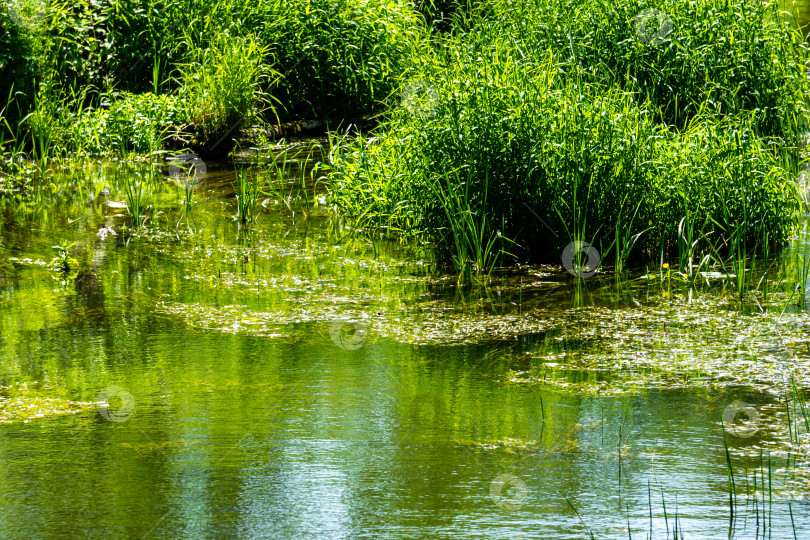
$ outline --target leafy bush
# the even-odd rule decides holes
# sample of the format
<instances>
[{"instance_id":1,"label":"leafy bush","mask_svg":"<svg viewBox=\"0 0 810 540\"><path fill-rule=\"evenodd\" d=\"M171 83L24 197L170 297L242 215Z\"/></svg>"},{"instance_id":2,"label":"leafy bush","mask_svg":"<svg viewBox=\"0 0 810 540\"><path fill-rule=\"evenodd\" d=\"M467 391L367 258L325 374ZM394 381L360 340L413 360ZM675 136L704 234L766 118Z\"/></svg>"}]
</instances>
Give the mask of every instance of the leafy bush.
<instances>
[{"instance_id":1,"label":"leafy bush","mask_svg":"<svg viewBox=\"0 0 810 540\"><path fill-rule=\"evenodd\" d=\"M161 149L164 130L167 126L182 124L185 118L183 104L176 98L145 93L136 95L124 94L108 108L89 109L75 115L63 128L65 132L63 139L69 142L70 150L84 152L90 154L103 154L114 153L120 155L131 153L146 153Z\"/></svg>"}]
</instances>

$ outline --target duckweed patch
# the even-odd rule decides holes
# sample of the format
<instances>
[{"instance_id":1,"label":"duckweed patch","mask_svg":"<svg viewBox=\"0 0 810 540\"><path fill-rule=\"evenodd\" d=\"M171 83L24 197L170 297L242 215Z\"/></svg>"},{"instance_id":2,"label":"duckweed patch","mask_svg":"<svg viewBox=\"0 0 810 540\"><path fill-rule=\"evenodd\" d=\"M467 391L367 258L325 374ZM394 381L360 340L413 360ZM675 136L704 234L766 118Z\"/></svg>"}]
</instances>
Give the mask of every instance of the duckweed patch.
<instances>
[{"instance_id":1,"label":"duckweed patch","mask_svg":"<svg viewBox=\"0 0 810 540\"><path fill-rule=\"evenodd\" d=\"M457 447L487 454L519 458L523 460L538 459L575 454L586 455L593 459L606 461L627 459L637 460L634 465L647 461L652 455L637 449L631 444L613 444L581 443L573 431L566 437L562 437L549 444L543 444L537 441L508 438L497 440L471 441L457 440L450 441Z\"/></svg>"},{"instance_id":2,"label":"duckweed patch","mask_svg":"<svg viewBox=\"0 0 810 540\"><path fill-rule=\"evenodd\" d=\"M144 458L151 457L165 450L172 450L180 448L186 448L199 443L199 440L188 441L184 439L175 440L159 442L137 443L120 443L119 446L133 451L139 457Z\"/></svg>"},{"instance_id":3,"label":"duckweed patch","mask_svg":"<svg viewBox=\"0 0 810 540\"><path fill-rule=\"evenodd\" d=\"M792 376L800 387L810 387L810 324L802 313L771 311L752 313L733 308L721 294L695 294L690 300L683 294L664 295L659 292L615 301L622 296L609 290L600 291L601 296L615 303L611 306L597 305L560 310L555 286L547 287L545 293L525 287L522 309L512 296L502 302L476 301L461 304L458 299L427 294L405 300L383 286L381 294L352 294L345 283L295 276L277 276L257 282L234 274L232 279L249 292L261 294L266 287L283 293L270 309L260 310L246 303L215 307L204 304L160 301L156 311L180 317L191 326L204 330L269 337L291 337L294 325L309 323L322 326L325 339L329 321L350 320L364 324L368 332L367 345L383 338L413 345L493 345L522 336L530 338L531 346L496 353L512 366L502 379L508 384L542 384L562 391L591 395L616 395L639 392L652 388L726 387L738 385L773 391ZM389 285L400 279L392 275ZM402 277L405 284L414 279Z\"/></svg>"},{"instance_id":4,"label":"duckweed patch","mask_svg":"<svg viewBox=\"0 0 810 540\"><path fill-rule=\"evenodd\" d=\"M531 364L527 369L513 370L506 378L507 383L544 384L566 391L588 394L609 394L636 392L648 388L710 387L744 385L758 390L775 392L792 376L800 387L810 387L810 325L803 314L792 313L751 315L722 309L710 309L675 303L662 303L633 311L593 307L576 309L568 313L558 335L531 351L525 352L522 362ZM573 333L586 346L576 349L566 349L564 340Z\"/></svg>"},{"instance_id":5,"label":"duckweed patch","mask_svg":"<svg viewBox=\"0 0 810 540\"><path fill-rule=\"evenodd\" d=\"M75 401L56 396L65 391L37 384L36 382L22 382L7 386L0 386L0 424L9 423L28 423L34 420L74 414L85 412L95 409L96 403Z\"/></svg>"},{"instance_id":6,"label":"duckweed patch","mask_svg":"<svg viewBox=\"0 0 810 540\"><path fill-rule=\"evenodd\" d=\"M290 337L292 329L288 325L303 323L327 324L336 320L352 320L365 324L371 335L413 345L449 345L474 344L548 330L554 327L553 320L516 315L496 316L477 314L441 313L442 311L394 309L378 304L379 298L332 298L319 305L307 305L291 302L282 309L263 311L255 310L246 305L232 305L219 308L207 306L198 303L188 304L161 301L155 306L158 312L182 317L184 321L192 327L226 333L242 333L255 336L272 337ZM336 300L343 300L344 305L335 305Z\"/></svg>"}]
</instances>

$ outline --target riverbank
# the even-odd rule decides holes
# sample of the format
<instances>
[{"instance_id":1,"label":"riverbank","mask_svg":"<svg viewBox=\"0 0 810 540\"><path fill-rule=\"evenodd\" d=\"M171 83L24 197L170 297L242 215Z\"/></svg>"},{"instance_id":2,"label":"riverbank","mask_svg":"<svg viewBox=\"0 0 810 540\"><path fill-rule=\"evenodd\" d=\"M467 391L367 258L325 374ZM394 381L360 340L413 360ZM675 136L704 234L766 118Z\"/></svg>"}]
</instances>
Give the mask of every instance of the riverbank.
<instances>
[{"instance_id":1,"label":"riverbank","mask_svg":"<svg viewBox=\"0 0 810 540\"><path fill-rule=\"evenodd\" d=\"M777 4L668 1L653 6L629 0L617 3L576 0L565 6L547 2L518 6L499 0L448 10L449 18L408 2L361 1L283 3L267 0L251 6L233 0L207 6L168 4L154 17L131 16L93 5L59 9L60 4L47 4L39 17L10 10L2 20L7 43L19 42L18 57L0 68L13 76L2 130L3 182L7 192L25 198L27 179L50 163L91 155L123 159L172 151L203 161L225 159L239 146L268 147L277 132L311 128L330 132L320 181L329 185L328 202L364 234L432 244L442 264L462 285L487 284L495 267L531 263L561 263L581 276L666 260L690 279L702 272L744 266L787 243L795 233L808 195L798 184L810 98L808 46L798 30L786 24ZM347 133L351 118L373 119L368 125ZM266 184L251 186L252 192L273 189ZM253 174L241 184L243 188L261 177Z\"/></svg>"}]
</instances>

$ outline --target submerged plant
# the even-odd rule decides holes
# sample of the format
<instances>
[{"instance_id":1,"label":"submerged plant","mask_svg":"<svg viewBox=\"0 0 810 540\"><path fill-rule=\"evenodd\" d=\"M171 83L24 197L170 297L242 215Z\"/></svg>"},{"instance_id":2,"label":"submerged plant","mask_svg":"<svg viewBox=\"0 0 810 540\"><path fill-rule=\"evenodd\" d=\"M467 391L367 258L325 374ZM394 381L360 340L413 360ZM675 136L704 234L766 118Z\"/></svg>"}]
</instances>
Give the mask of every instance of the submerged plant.
<instances>
[{"instance_id":1,"label":"submerged plant","mask_svg":"<svg viewBox=\"0 0 810 540\"><path fill-rule=\"evenodd\" d=\"M267 178L262 194L281 202L294 219L296 212L303 202L303 212L308 213L310 208L310 189L316 191L321 178L316 176L326 167L321 161L315 161L315 156L323 156L325 152L320 143L308 144L302 149L299 144L282 142L283 149L277 153L273 153L269 163Z\"/></svg>"}]
</instances>

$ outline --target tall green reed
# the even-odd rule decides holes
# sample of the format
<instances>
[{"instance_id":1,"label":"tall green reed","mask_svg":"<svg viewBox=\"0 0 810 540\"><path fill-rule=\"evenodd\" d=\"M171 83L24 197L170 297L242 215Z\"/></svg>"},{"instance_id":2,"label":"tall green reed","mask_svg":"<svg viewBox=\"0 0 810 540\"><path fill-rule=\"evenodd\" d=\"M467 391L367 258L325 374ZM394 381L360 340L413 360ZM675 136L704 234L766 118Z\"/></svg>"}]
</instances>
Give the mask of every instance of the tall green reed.
<instances>
[{"instance_id":1,"label":"tall green reed","mask_svg":"<svg viewBox=\"0 0 810 540\"><path fill-rule=\"evenodd\" d=\"M203 146L214 146L223 138L231 135L242 125L250 122L257 116L259 102L273 110L270 99L261 89L263 84L268 78L277 79L279 74L262 62L268 50L259 44L255 38L232 37L226 34L218 34L209 41L207 48L199 50L187 63L177 65L183 85L179 93L186 108L186 116L198 136L197 144ZM194 37L187 35L186 40L193 43Z\"/></svg>"},{"instance_id":2,"label":"tall green reed","mask_svg":"<svg viewBox=\"0 0 810 540\"><path fill-rule=\"evenodd\" d=\"M548 42L528 43L538 35L508 33L515 28L487 15L463 32L444 38L442 48L424 58L422 69L412 77L432 86L432 107L417 114L406 103L392 111L374 133L343 144L336 168L330 175L332 199L344 213L382 221L389 230L413 236L451 227L450 218L431 186L435 177L446 177L462 170L471 177L479 201L488 175L487 219L512 241L515 257L535 262L557 262L565 243L598 239L615 224L612 241L601 255L613 258L617 268L651 259L651 254L678 255L680 269L694 282L694 266L736 262L741 270L747 268L751 258L728 257L728 246L719 246L721 234L741 228L734 241L743 251L755 245L757 231L770 230L773 246L785 243L797 222L797 206L788 186L792 180L771 140L758 136L761 126L753 113L721 114L707 106L692 111L677 127L661 123L661 103L638 102L636 94L595 80L585 72L573 70L563 61L567 52ZM463 260L453 236L437 237L440 256ZM748 286L750 274L739 272L738 292ZM593 70L610 67L594 60ZM717 248L716 260L706 256Z\"/></svg>"},{"instance_id":3,"label":"tall green reed","mask_svg":"<svg viewBox=\"0 0 810 540\"><path fill-rule=\"evenodd\" d=\"M150 193L141 176L130 174L123 174L124 193L128 211L130 216L130 224L133 229L137 229L144 225L147 218L151 216L153 209Z\"/></svg>"},{"instance_id":4,"label":"tall green reed","mask_svg":"<svg viewBox=\"0 0 810 540\"><path fill-rule=\"evenodd\" d=\"M511 242L494 227L487 214L487 199L489 191L489 174L484 176L483 187L472 187L473 177L468 173L465 179L456 171L438 178L429 186L445 213L449 230L454 247L452 258L459 284L468 285L478 282L486 285L495 267L507 253L504 249L504 244Z\"/></svg>"},{"instance_id":5,"label":"tall green reed","mask_svg":"<svg viewBox=\"0 0 810 540\"><path fill-rule=\"evenodd\" d=\"M641 201L636 205L632 215L628 218L622 211L616 222L614 229L614 238L612 243L603 255L607 255L614 249L614 271L618 276L622 273L632 253L633 249L643 234L653 229L652 226L637 232L634 228L634 224L641 206ZM624 208L630 195L626 195L621 208Z\"/></svg>"},{"instance_id":6,"label":"tall green reed","mask_svg":"<svg viewBox=\"0 0 810 540\"><path fill-rule=\"evenodd\" d=\"M254 221L257 215L257 208L259 189L256 173L242 166L235 172L235 184L234 188L235 192L237 207L237 219L243 224L249 222Z\"/></svg>"},{"instance_id":7,"label":"tall green reed","mask_svg":"<svg viewBox=\"0 0 810 540\"><path fill-rule=\"evenodd\" d=\"M309 214L311 203L321 181L326 178L318 175L328 167L322 162L325 150L319 142L302 144L288 143L281 141L281 152L273 152L267 168L267 180L261 194L275 198L282 203L294 219L297 210L301 209L305 214Z\"/></svg>"}]
</instances>

